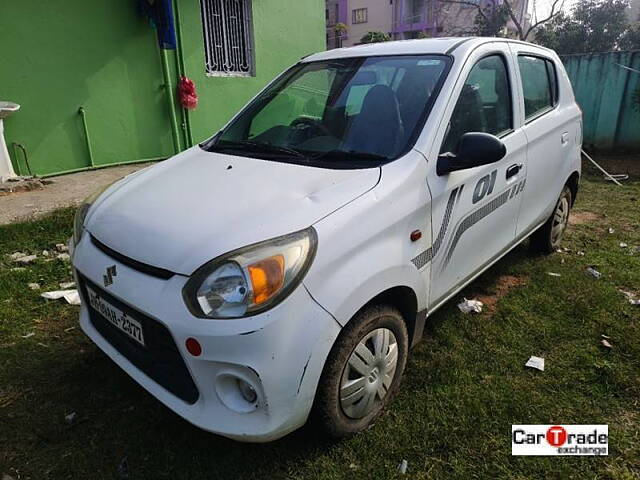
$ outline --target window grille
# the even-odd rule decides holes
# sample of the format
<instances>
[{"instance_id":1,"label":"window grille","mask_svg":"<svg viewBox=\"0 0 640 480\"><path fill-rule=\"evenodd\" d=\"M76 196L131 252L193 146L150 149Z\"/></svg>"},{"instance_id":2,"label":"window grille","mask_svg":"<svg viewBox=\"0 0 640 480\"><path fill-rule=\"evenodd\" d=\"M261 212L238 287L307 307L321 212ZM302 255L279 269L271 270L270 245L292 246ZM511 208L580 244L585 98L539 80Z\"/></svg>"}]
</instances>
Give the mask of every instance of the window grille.
<instances>
[{"instance_id":1,"label":"window grille","mask_svg":"<svg viewBox=\"0 0 640 480\"><path fill-rule=\"evenodd\" d=\"M200 0L203 26L206 74L212 76L254 76L252 23L251 18L251 0Z\"/></svg>"}]
</instances>

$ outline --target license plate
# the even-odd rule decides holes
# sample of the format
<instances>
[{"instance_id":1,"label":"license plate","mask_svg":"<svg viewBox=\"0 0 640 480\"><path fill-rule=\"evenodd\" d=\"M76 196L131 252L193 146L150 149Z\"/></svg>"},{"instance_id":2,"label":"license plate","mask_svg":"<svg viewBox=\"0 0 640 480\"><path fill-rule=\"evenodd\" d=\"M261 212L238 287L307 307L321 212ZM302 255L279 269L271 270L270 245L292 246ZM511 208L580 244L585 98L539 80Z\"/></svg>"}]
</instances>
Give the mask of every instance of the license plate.
<instances>
[{"instance_id":1,"label":"license plate","mask_svg":"<svg viewBox=\"0 0 640 480\"><path fill-rule=\"evenodd\" d=\"M117 328L141 345L145 346L144 336L142 326L140 322L118 309L102 298L95 292L91 288L87 287L90 305L100 314Z\"/></svg>"}]
</instances>

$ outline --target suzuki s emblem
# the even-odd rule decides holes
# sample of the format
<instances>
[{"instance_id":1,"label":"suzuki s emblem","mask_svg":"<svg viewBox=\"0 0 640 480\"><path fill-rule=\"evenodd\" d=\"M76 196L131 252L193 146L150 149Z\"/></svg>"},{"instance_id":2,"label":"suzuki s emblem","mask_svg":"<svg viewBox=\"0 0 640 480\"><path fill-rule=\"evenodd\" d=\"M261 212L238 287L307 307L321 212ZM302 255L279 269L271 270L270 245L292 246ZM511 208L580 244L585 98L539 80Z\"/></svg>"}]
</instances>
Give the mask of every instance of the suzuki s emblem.
<instances>
[{"instance_id":1,"label":"suzuki s emblem","mask_svg":"<svg viewBox=\"0 0 640 480\"><path fill-rule=\"evenodd\" d=\"M114 265L107 267L106 272L107 273L103 276L104 286L106 287L110 286L113 282L113 277L117 276L116 266Z\"/></svg>"}]
</instances>

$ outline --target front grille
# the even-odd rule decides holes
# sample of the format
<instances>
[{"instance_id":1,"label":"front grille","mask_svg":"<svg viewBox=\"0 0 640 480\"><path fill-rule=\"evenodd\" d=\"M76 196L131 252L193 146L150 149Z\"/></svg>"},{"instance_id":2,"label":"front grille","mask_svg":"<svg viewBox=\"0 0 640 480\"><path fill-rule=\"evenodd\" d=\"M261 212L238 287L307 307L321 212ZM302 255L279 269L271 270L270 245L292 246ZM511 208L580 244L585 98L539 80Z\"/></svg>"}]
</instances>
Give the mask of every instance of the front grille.
<instances>
[{"instance_id":1,"label":"front grille","mask_svg":"<svg viewBox=\"0 0 640 480\"><path fill-rule=\"evenodd\" d=\"M142 325L146 347L138 344L108 321L87 302L90 321L103 338L134 365L152 379L174 395L193 405L199 397L199 392L175 343L170 333L166 327L155 320L138 311L133 309L98 287L83 276L79 275L80 286L84 299L88 299L86 285L115 307L139 321Z\"/></svg>"},{"instance_id":2,"label":"front grille","mask_svg":"<svg viewBox=\"0 0 640 480\"><path fill-rule=\"evenodd\" d=\"M112 249L98 240L98 239L91 235L91 239L93 244L104 253L127 266L142 273L162 279L169 279L175 274L168 270L141 262L126 256Z\"/></svg>"}]
</instances>

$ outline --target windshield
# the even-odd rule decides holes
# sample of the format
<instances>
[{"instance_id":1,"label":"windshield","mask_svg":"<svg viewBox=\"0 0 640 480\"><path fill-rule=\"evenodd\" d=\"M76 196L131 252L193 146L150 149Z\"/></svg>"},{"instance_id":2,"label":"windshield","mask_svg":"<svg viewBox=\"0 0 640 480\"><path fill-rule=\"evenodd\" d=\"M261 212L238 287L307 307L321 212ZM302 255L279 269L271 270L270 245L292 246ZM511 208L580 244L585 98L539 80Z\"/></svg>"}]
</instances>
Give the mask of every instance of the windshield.
<instances>
[{"instance_id":1,"label":"windshield","mask_svg":"<svg viewBox=\"0 0 640 480\"><path fill-rule=\"evenodd\" d=\"M407 55L338 59L298 64L284 74L264 91L241 112L228 127L202 146L209 151L331 168L365 168L375 166L396 158L411 148L434 100L450 61L448 57L440 55Z\"/></svg>"}]
</instances>

